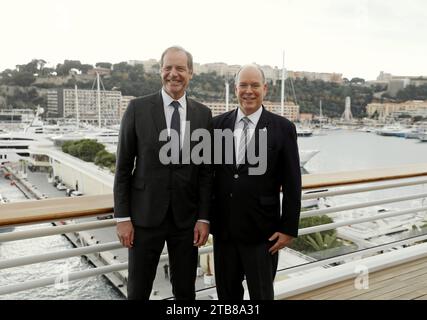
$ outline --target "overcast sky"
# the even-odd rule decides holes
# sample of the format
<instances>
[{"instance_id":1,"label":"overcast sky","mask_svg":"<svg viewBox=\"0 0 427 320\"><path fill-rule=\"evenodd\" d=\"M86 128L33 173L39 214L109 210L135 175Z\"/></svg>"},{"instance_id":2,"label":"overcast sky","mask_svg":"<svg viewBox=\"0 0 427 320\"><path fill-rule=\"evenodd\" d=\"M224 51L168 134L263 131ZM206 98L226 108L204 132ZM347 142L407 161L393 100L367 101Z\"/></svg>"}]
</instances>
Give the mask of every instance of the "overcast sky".
<instances>
[{"instance_id":1,"label":"overcast sky","mask_svg":"<svg viewBox=\"0 0 427 320\"><path fill-rule=\"evenodd\" d=\"M1 0L0 7L1 16L0 21L1 48L0 71L26 63L35 58L44 59L53 64L70 59L92 64L102 61L115 63L130 60L158 59L161 53L166 47L177 44L192 52L196 63L225 62L229 64L243 64L253 62L281 67L283 49L285 53L285 68L297 71L338 72L349 78L357 76L367 79L375 79L381 70L398 75L427 75L427 1L423 0L216 0L158 0L154 1L130 0L111 1L105 0Z\"/></svg>"}]
</instances>

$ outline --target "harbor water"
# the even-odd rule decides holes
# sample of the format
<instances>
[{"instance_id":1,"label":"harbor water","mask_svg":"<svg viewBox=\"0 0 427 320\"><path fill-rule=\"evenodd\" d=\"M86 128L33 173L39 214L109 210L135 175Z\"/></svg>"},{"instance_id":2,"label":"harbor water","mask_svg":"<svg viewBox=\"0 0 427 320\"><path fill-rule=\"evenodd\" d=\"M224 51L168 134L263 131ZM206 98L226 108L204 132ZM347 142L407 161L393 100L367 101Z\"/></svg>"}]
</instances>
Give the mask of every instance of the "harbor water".
<instances>
[{"instance_id":1,"label":"harbor water","mask_svg":"<svg viewBox=\"0 0 427 320\"><path fill-rule=\"evenodd\" d=\"M332 130L321 132L310 137L297 138L299 147L304 150L315 149L320 151L304 166L303 173L316 173L339 172L379 168L396 167L403 165L425 163L427 160L427 143L421 141L417 139L408 139L396 137L378 135L374 133L362 132L354 130ZM423 185L419 186L380 190L371 192L360 193L344 196L334 197L332 205L356 203L399 195L409 195L415 192L427 192L427 187ZM386 209L396 209L416 206L420 204L420 200L414 200L414 201L395 203L382 207Z\"/></svg>"}]
</instances>

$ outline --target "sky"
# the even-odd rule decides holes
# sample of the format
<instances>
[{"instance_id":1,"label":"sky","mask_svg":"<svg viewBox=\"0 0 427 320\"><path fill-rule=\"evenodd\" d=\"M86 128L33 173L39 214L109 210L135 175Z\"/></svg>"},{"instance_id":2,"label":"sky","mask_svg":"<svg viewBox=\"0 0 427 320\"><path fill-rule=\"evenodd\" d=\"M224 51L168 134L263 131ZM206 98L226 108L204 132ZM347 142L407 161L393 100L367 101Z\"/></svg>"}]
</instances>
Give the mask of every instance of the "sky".
<instances>
[{"instance_id":1,"label":"sky","mask_svg":"<svg viewBox=\"0 0 427 320\"><path fill-rule=\"evenodd\" d=\"M33 59L43 59L53 66L66 59L79 60L83 63L109 62L114 63L131 60L159 59L163 50L172 45L180 45L192 53L196 62L203 63L222 62L233 64L257 63L261 65L282 66L282 53L285 52L285 68L292 71L337 72L350 79L357 76L372 81L382 71L398 75L416 76L427 75L427 1L423 0L192 0L119 0L2 0L0 4L0 34L1 38L0 71L29 62Z\"/></svg>"}]
</instances>

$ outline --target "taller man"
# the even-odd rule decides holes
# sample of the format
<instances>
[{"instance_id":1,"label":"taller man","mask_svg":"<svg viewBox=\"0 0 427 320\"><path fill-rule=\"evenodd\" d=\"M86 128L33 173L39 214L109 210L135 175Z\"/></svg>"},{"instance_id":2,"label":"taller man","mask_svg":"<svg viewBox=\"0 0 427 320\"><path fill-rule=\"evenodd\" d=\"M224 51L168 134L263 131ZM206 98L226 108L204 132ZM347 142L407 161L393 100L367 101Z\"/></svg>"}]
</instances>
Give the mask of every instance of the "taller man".
<instances>
[{"instance_id":1,"label":"taller man","mask_svg":"<svg viewBox=\"0 0 427 320\"><path fill-rule=\"evenodd\" d=\"M166 128L174 141L173 129L179 138L179 150L185 149L185 136L200 128L212 131L212 116L209 108L187 97L185 91L193 74L193 62L191 54L182 48L174 46L165 50L161 56L160 69L163 87L160 92L132 100L123 117L121 125L114 185L114 213L117 220L117 234L122 244L129 248L128 287L128 299L149 299L160 255L166 241L169 255L170 275L173 293L177 300L195 300L195 284L198 254L197 247L205 244L209 233L209 211L212 179L210 166L205 164L163 164L160 155L162 147L166 142L160 141L160 133ZM192 140L190 148L198 142Z\"/></svg>"},{"instance_id":2,"label":"taller man","mask_svg":"<svg viewBox=\"0 0 427 320\"><path fill-rule=\"evenodd\" d=\"M301 179L296 129L293 123L282 117L267 111L262 104L268 87L262 70L257 65L246 65L241 68L236 76L235 91L240 105L238 109L223 114L214 118L214 129L229 129L234 132L234 151L223 149L222 164L215 165L213 207L211 227L214 238L214 253L216 285L219 299L227 299L242 300L244 292L242 282L245 276L251 299L274 299L273 283L278 263L278 250L289 244L298 233L301 196ZM265 171L258 174L250 169L256 166L250 161L251 145L256 154L265 151L267 155L258 157L266 162ZM231 151L234 160L232 164L226 164L225 156ZM266 134L266 147L259 138L261 134ZM280 194L282 188L283 194L283 201L280 209Z\"/></svg>"}]
</instances>

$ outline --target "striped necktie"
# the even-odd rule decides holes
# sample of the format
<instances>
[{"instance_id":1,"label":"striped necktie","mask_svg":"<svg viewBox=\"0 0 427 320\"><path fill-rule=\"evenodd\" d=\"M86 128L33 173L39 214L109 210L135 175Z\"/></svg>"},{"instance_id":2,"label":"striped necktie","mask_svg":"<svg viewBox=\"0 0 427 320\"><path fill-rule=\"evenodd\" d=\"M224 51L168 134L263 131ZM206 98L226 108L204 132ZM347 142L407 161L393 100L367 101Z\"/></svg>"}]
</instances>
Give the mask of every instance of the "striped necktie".
<instances>
[{"instance_id":1,"label":"striped necktie","mask_svg":"<svg viewBox=\"0 0 427 320\"><path fill-rule=\"evenodd\" d=\"M243 121L244 125L241 135L240 139L238 155L237 160L237 167L245 162L245 156L247 147L248 139L248 131L249 123L251 122L249 118L248 117L244 117L239 121Z\"/></svg>"}]
</instances>

